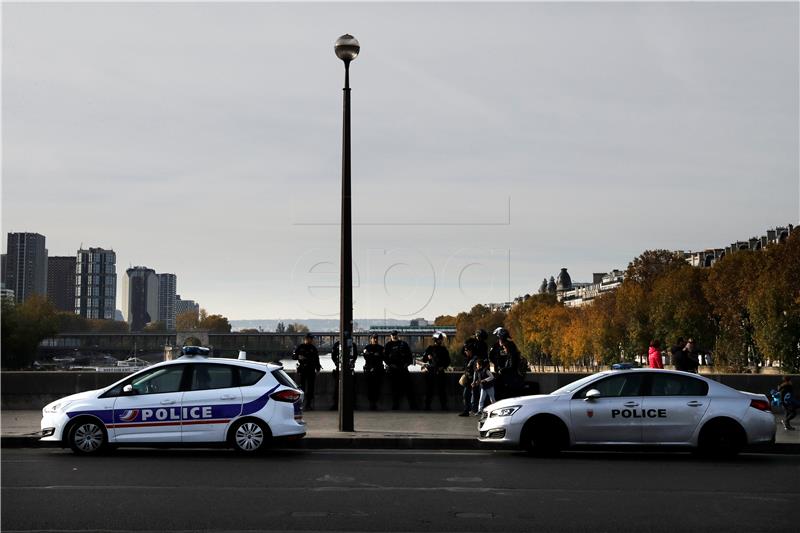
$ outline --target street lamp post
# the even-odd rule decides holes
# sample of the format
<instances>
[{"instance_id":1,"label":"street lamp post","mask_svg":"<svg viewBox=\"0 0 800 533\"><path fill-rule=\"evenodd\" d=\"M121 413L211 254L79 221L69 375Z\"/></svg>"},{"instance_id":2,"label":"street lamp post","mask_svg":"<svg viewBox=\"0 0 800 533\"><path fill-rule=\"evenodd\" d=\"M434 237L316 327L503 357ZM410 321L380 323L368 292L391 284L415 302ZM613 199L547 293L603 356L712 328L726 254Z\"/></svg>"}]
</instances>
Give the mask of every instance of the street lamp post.
<instances>
[{"instance_id":1,"label":"street lamp post","mask_svg":"<svg viewBox=\"0 0 800 533\"><path fill-rule=\"evenodd\" d=\"M339 430L350 432L354 430L353 413L354 400L353 395L353 382L354 376L350 367L353 347L352 334L353 329L352 276L352 239L351 216L351 175L350 152L350 104L349 63L359 55L360 47L358 42L352 35L346 34L338 38L335 44L335 53L345 64L345 86L343 90L343 132L342 177L341 230L340 297L340 352L339 361L340 367L339 380Z\"/></svg>"}]
</instances>

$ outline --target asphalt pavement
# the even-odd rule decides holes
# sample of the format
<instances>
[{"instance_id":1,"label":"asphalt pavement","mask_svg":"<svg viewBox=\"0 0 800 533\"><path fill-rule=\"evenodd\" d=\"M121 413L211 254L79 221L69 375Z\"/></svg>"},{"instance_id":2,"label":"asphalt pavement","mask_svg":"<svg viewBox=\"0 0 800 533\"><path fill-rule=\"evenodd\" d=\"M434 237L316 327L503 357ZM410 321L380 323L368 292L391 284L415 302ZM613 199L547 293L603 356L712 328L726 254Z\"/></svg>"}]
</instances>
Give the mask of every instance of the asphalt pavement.
<instances>
[{"instance_id":1,"label":"asphalt pavement","mask_svg":"<svg viewBox=\"0 0 800 533\"><path fill-rule=\"evenodd\" d=\"M473 417L459 417L455 411L355 411L353 432L339 432L338 427L338 411L318 410L304 412L308 432L304 439L291 444L291 447L310 449L406 449L460 450L483 449L477 439L477 419ZM43 445L39 440L41 411L28 411L2 410L0 414L0 432L2 447L27 447ZM769 449L777 453L800 453L800 431L785 431L780 423L780 418L776 416L776 444Z\"/></svg>"},{"instance_id":2,"label":"asphalt pavement","mask_svg":"<svg viewBox=\"0 0 800 533\"><path fill-rule=\"evenodd\" d=\"M278 450L262 457L243 457L229 450L121 450L113 454L88 459L57 448L2 450L2 516L0 526L4 532L24 531L113 532L197 531L220 532L247 531L333 531L586 532L797 532L797 503L800 499L800 455L746 454L729 461L703 461L688 453L659 453L567 452L556 458L534 458L518 452L334 450Z\"/></svg>"}]
</instances>

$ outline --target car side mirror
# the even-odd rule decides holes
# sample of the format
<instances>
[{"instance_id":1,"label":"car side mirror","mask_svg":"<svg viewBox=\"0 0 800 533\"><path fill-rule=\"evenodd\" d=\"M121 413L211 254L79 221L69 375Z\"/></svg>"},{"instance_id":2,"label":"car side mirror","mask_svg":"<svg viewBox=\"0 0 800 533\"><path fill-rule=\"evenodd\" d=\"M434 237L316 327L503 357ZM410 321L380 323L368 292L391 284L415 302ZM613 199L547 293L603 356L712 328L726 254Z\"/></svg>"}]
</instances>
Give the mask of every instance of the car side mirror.
<instances>
[{"instance_id":1,"label":"car side mirror","mask_svg":"<svg viewBox=\"0 0 800 533\"><path fill-rule=\"evenodd\" d=\"M585 396L584 401L591 401L600 397L601 397L601 392L595 389L590 389L590 390L586 392Z\"/></svg>"},{"instance_id":2,"label":"car side mirror","mask_svg":"<svg viewBox=\"0 0 800 533\"><path fill-rule=\"evenodd\" d=\"M128 384L124 386L122 390L123 394L130 395L136 394L131 384Z\"/></svg>"}]
</instances>

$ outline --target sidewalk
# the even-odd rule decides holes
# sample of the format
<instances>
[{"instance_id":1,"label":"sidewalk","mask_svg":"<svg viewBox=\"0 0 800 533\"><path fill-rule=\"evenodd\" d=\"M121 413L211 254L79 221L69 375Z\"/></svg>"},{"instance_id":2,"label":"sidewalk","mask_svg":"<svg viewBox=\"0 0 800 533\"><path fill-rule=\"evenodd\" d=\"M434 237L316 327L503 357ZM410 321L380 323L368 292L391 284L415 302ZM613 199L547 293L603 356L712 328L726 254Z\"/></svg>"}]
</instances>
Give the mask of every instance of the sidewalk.
<instances>
[{"instance_id":1,"label":"sidewalk","mask_svg":"<svg viewBox=\"0 0 800 533\"><path fill-rule=\"evenodd\" d=\"M339 432L338 427L338 413L334 411L311 411L304 414L308 430L306 437L292 446L308 449L396 449L467 450L484 448L477 440L477 419L473 417L459 417L456 412L426 411L356 411L354 415L355 432ZM40 443L38 434L41 410L2 410L0 414L0 440L3 447L23 447L52 446L54 443ZM776 416L776 445L768 450L778 453L800 453L800 431L785 431L780 424L780 418Z\"/></svg>"}]
</instances>

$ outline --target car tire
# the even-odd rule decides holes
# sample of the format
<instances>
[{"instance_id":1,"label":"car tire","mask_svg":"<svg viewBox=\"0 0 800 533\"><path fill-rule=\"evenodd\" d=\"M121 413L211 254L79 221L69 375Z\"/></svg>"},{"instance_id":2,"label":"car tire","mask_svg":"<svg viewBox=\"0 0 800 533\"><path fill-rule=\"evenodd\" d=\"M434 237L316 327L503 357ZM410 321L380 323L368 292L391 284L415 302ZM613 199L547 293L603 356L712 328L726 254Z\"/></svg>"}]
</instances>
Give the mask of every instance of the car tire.
<instances>
[{"instance_id":1,"label":"car tire","mask_svg":"<svg viewBox=\"0 0 800 533\"><path fill-rule=\"evenodd\" d=\"M93 418L81 418L71 424L68 430L67 437L67 442L72 451L76 454L84 456L97 455L105 451L108 447L108 438L106 429L103 423L97 419Z\"/></svg>"},{"instance_id":2,"label":"car tire","mask_svg":"<svg viewBox=\"0 0 800 533\"><path fill-rule=\"evenodd\" d=\"M744 446L746 437L743 430L739 424L732 420L724 419L716 419L708 422L701 430L698 440L698 453L705 457L732 457L738 454Z\"/></svg>"},{"instance_id":3,"label":"car tire","mask_svg":"<svg viewBox=\"0 0 800 533\"><path fill-rule=\"evenodd\" d=\"M558 454L561 450L565 448L566 434L566 428L560 420L550 417L538 417L530 420L526 423L522 433L522 445L524 450L533 455L544 456L553 456Z\"/></svg>"},{"instance_id":4,"label":"car tire","mask_svg":"<svg viewBox=\"0 0 800 533\"><path fill-rule=\"evenodd\" d=\"M231 427L230 434L230 443L237 452L250 455L262 453L268 448L271 440L271 433L266 425L262 421L250 418L244 420L238 421Z\"/></svg>"}]
</instances>

